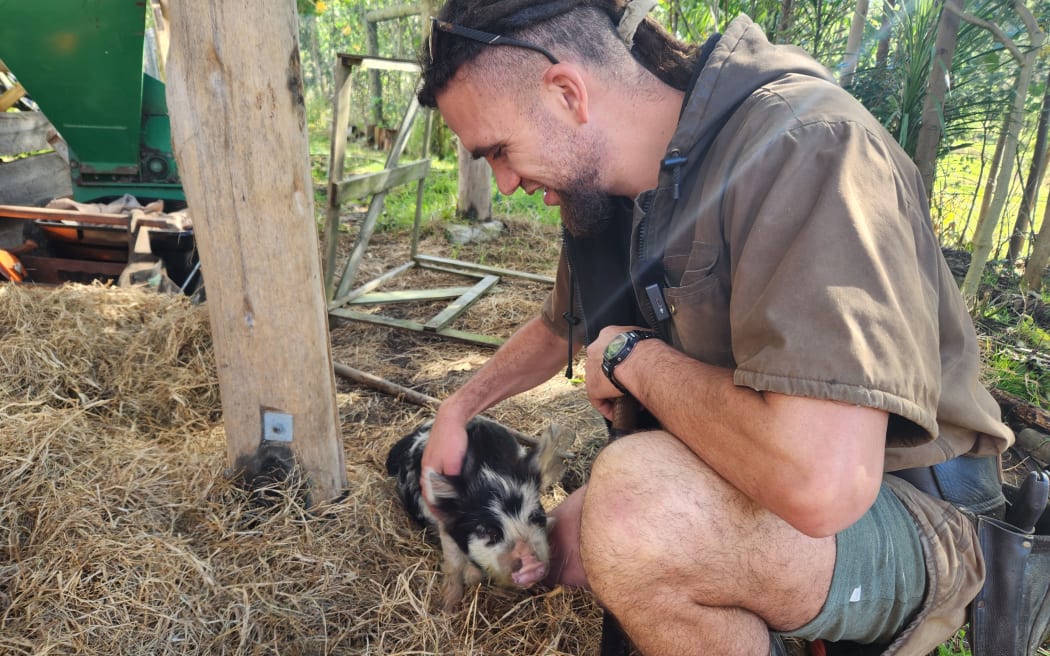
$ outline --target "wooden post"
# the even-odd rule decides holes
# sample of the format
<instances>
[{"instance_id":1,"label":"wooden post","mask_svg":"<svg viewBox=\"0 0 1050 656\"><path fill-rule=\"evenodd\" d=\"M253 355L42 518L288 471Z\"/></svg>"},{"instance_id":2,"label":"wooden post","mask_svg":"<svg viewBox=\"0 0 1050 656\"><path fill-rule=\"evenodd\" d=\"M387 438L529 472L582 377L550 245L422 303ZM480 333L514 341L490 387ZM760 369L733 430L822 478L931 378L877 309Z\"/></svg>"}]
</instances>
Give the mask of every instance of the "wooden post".
<instances>
[{"instance_id":1,"label":"wooden post","mask_svg":"<svg viewBox=\"0 0 1050 656\"><path fill-rule=\"evenodd\" d=\"M307 478L311 501L334 499L347 485L335 399L335 385L317 245L299 52L296 6L294 0L199 0L170 4L171 49L168 64L168 99L174 146L194 226L206 284L230 462L236 473L250 481L285 476L293 465Z\"/></svg>"},{"instance_id":2,"label":"wooden post","mask_svg":"<svg viewBox=\"0 0 1050 656\"><path fill-rule=\"evenodd\" d=\"M457 153L459 169L457 205L457 214L466 218L481 222L491 220L492 212L492 170L486 159L476 159L457 141Z\"/></svg>"}]
</instances>

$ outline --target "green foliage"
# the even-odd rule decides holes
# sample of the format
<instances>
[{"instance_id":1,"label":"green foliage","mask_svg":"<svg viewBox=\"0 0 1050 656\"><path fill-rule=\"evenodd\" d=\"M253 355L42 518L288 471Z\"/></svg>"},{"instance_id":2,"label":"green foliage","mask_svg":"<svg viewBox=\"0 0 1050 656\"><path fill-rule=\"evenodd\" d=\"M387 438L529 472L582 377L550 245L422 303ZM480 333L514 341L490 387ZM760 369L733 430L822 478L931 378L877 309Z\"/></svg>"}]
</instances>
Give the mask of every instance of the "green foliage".
<instances>
[{"instance_id":1,"label":"green foliage","mask_svg":"<svg viewBox=\"0 0 1050 656\"><path fill-rule=\"evenodd\" d=\"M375 23L377 48L370 48L365 14L370 11L394 6L395 2L371 0L358 1L342 0L297 0L300 14L300 37L304 75L307 82L307 95L330 104L333 81L332 76L336 53L372 55L388 58L416 60L420 42L421 18L418 14ZM355 69L351 79L351 123L363 129L370 124L395 129L414 91L415 78L409 73L380 71L368 72ZM372 92L379 88L378 97Z\"/></svg>"},{"instance_id":2,"label":"green foliage","mask_svg":"<svg viewBox=\"0 0 1050 656\"><path fill-rule=\"evenodd\" d=\"M965 641L965 628L959 631L951 640L939 646L936 651L937 656L972 656L972 653Z\"/></svg>"},{"instance_id":3,"label":"green foliage","mask_svg":"<svg viewBox=\"0 0 1050 656\"><path fill-rule=\"evenodd\" d=\"M884 6L885 20L889 30L878 29L869 33L869 39L861 51L866 65L858 67L852 91L897 139L907 152L914 153L935 42L941 3L935 0L910 0L897 6ZM876 55L878 39L890 38L894 46L881 61Z\"/></svg>"},{"instance_id":4,"label":"green foliage","mask_svg":"<svg viewBox=\"0 0 1050 656\"><path fill-rule=\"evenodd\" d=\"M1050 332L1029 314L1023 297L998 298L989 296L976 307L975 315L979 333L986 335L984 359L986 366L986 383L1045 409L1050 409L1050 359L1046 355L1050 350ZM1009 273L997 272L990 268L981 287L991 289L1016 284Z\"/></svg>"},{"instance_id":5,"label":"green foliage","mask_svg":"<svg viewBox=\"0 0 1050 656\"><path fill-rule=\"evenodd\" d=\"M837 68L842 62L855 3L820 0L806 0L796 3L794 26L789 41L804 48L818 60L833 70Z\"/></svg>"}]
</instances>

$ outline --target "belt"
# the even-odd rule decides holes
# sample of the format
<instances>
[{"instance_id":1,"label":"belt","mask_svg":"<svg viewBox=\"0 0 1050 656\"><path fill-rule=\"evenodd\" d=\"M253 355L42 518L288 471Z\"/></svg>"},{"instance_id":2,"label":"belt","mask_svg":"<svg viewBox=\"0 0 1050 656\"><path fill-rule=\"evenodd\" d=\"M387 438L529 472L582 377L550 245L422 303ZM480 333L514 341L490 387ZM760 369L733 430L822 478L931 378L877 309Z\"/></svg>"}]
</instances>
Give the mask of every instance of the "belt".
<instances>
[{"instance_id":1,"label":"belt","mask_svg":"<svg viewBox=\"0 0 1050 656\"><path fill-rule=\"evenodd\" d=\"M950 460L932 466L913 468L891 472L925 493L944 500L973 515L989 516L1002 519L1005 512L1006 504L1000 473L1000 462L998 456L977 457L959 456Z\"/></svg>"}]
</instances>

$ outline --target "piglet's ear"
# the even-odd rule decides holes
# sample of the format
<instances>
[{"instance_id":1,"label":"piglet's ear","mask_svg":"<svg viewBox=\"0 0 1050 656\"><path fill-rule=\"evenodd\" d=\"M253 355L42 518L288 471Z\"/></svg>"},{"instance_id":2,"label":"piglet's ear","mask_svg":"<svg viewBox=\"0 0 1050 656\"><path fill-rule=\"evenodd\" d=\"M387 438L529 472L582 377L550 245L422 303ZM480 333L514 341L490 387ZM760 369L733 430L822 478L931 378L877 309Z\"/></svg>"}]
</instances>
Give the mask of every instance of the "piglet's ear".
<instances>
[{"instance_id":1,"label":"piglet's ear","mask_svg":"<svg viewBox=\"0 0 1050 656\"><path fill-rule=\"evenodd\" d=\"M539 439L538 447L532 454L534 466L539 470L543 487L547 487L561 479L565 469L565 461L562 454L571 447L575 439L575 433L567 427L552 422Z\"/></svg>"},{"instance_id":2,"label":"piglet's ear","mask_svg":"<svg viewBox=\"0 0 1050 656\"><path fill-rule=\"evenodd\" d=\"M453 501L458 500L458 493L455 487L449 478L430 470L425 480L428 490L425 491L427 497L434 503Z\"/></svg>"}]
</instances>

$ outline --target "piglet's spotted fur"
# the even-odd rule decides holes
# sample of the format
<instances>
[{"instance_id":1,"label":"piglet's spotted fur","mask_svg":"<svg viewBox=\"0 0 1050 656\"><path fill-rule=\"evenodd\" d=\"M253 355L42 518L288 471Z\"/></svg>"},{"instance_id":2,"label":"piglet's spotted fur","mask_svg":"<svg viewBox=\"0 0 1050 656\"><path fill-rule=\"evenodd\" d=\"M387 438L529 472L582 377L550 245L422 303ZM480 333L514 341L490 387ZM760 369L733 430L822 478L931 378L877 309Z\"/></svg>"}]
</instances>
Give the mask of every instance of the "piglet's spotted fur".
<instances>
[{"instance_id":1,"label":"piglet's spotted fur","mask_svg":"<svg viewBox=\"0 0 1050 656\"><path fill-rule=\"evenodd\" d=\"M524 449L507 430L497 424L473 420L467 426L468 445L461 472L458 476L443 476L431 471L427 481L433 502L443 520L439 521L423 501L420 487L422 454L430 433L431 422L427 423L395 444L387 457L387 472L397 480L397 492L408 514L421 525L436 528L440 537L444 561L444 607L450 610L462 600L465 585L474 585L486 577L501 586L526 588L545 577L549 568L548 519L540 500L542 489L559 478L564 466L556 451L570 447L573 437L572 432L554 425L540 438L538 447L531 451Z\"/></svg>"}]
</instances>

